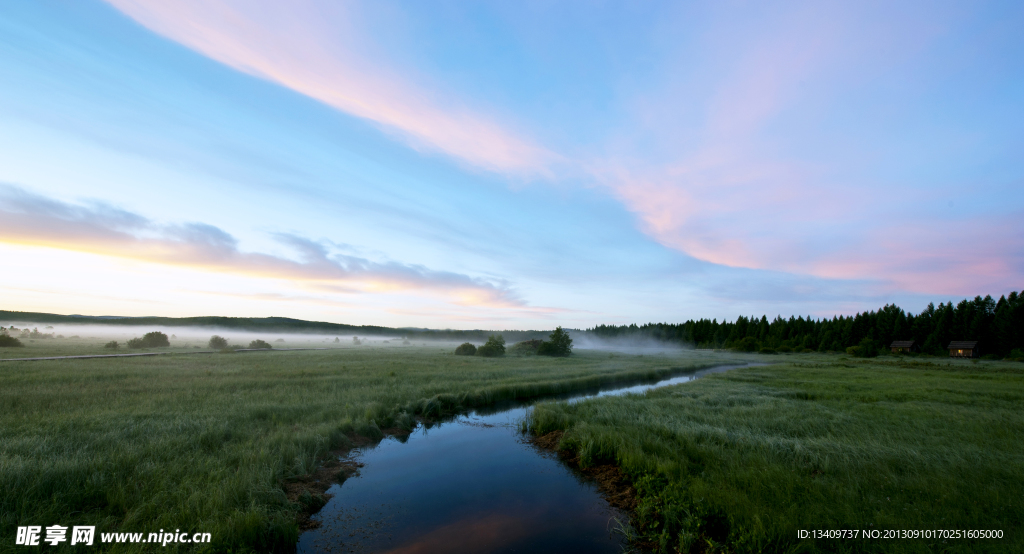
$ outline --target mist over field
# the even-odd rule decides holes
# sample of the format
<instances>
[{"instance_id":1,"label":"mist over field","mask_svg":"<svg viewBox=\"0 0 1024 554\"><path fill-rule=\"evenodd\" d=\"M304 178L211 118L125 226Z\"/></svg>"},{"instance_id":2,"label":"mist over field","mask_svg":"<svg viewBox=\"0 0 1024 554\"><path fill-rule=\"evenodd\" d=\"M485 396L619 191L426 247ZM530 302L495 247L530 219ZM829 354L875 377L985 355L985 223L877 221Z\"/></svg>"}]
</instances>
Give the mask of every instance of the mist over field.
<instances>
[{"instance_id":1,"label":"mist over field","mask_svg":"<svg viewBox=\"0 0 1024 554\"><path fill-rule=\"evenodd\" d=\"M618 352L632 354L644 354L677 353L686 350L692 350L694 346L677 341L667 341L645 336L631 335L619 337L600 337L584 331L573 330L569 332L573 340L573 349Z\"/></svg>"},{"instance_id":2,"label":"mist over field","mask_svg":"<svg viewBox=\"0 0 1024 554\"><path fill-rule=\"evenodd\" d=\"M211 350L210 339L214 336L224 338L229 349L247 349L253 341L265 341L274 349L317 348L342 349L434 347L453 349L456 343L450 340L424 339L405 340L401 336L276 332L256 331L214 327L170 326L149 325L45 324L14 321L0 321L0 326L18 329L7 333L21 341L24 348L0 348L0 358L9 358L49 356L125 354L154 351L165 352L205 352ZM150 348L129 348L128 341L154 331L164 333L168 338L169 346ZM109 347L112 340L117 342L117 348Z\"/></svg>"}]
</instances>

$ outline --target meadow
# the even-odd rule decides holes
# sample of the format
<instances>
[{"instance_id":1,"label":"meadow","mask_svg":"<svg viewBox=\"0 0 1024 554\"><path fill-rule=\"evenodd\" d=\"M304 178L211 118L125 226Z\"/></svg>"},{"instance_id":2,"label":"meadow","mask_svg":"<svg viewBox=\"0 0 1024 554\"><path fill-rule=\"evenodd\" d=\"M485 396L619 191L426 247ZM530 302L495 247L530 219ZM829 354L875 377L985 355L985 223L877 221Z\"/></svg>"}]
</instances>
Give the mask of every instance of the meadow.
<instances>
[{"instance_id":1,"label":"meadow","mask_svg":"<svg viewBox=\"0 0 1024 554\"><path fill-rule=\"evenodd\" d=\"M537 405L527 426L537 435L562 432L559 448L575 453L583 466L611 460L631 477L640 499L629 529L637 543L668 552L1024 552L1024 412L1024 364L1013 362L978 362L886 356L869 360L812 354L773 356L779 365L738 369L640 395L601 398L575 404L545 403ZM852 530L909 530L1001 530L1003 539L906 538L886 539L798 539L798 530Z\"/></svg>"},{"instance_id":2,"label":"meadow","mask_svg":"<svg viewBox=\"0 0 1024 554\"><path fill-rule=\"evenodd\" d=\"M380 439L384 433L411 429L417 421L499 401L565 393L615 382L664 376L682 369L724 363L716 357L690 354L630 355L578 350L571 358L523 357L490 358L453 356L455 343L402 346L380 344L355 348L352 344L326 351L259 352L19 362L0 361L0 536L0 551L17 551L13 541L17 525L95 525L99 532L156 532L162 529L212 533L211 551L293 551L298 532L297 518L305 507L285 496L283 482L311 474L330 453L344 452L356 439ZM110 337L75 338L38 340L4 352L5 357L91 353ZM185 352L200 344L172 340L172 347L156 350ZM107 546L112 551L152 551L144 545ZM165 549L189 551L191 547L171 544ZM307 345L318 346L327 338L315 338ZM65 542L59 549L76 550Z\"/></svg>"}]
</instances>

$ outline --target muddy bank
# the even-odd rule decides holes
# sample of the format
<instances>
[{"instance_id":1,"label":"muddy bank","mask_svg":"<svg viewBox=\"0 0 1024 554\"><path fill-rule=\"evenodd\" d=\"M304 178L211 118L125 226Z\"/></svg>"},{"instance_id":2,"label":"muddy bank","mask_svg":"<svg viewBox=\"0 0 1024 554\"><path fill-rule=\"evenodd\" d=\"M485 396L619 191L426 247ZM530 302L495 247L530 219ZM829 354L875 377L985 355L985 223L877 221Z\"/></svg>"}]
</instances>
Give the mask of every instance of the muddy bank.
<instances>
[{"instance_id":1,"label":"muddy bank","mask_svg":"<svg viewBox=\"0 0 1024 554\"><path fill-rule=\"evenodd\" d=\"M530 436L529 441L539 448L556 454L565 463L576 471L597 484L600 493L613 507L630 512L637 506L637 496L631 480L615 463L598 463L585 467L581 465L580 458L574 451L558 448L565 431L558 430L550 432L541 436Z\"/></svg>"}]
</instances>

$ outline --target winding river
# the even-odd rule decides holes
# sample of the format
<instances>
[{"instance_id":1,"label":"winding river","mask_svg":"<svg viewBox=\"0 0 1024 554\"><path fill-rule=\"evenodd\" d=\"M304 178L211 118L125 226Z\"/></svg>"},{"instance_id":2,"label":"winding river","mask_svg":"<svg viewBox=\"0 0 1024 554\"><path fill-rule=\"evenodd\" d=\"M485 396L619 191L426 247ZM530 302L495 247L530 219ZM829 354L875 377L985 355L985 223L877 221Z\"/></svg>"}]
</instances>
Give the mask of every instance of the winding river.
<instances>
[{"instance_id":1,"label":"winding river","mask_svg":"<svg viewBox=\"0 0 1024 554\"><path fill-rule=\"evenodd\" d=\"M350 458L364 465L356 475L330 488L331 499L314 518L321 526L299 535L298 552L384 552L397 554L515 552L531 553L562 552L620 553L624 545L622 536L615 532L616 521L628 521L627 515L609 506L591 483L560 461L555 454L537 449L520 433L519 424L536 401L563 400L577 402L599 396L643 393L650 389L682 383L749 364L715 366L656 381L583 392L560 398L545 397L526 404L507 404L473 412L433 426L419 426L405 441L389 437L375 446L354 450Z\"/></svg>"}]
</instances>

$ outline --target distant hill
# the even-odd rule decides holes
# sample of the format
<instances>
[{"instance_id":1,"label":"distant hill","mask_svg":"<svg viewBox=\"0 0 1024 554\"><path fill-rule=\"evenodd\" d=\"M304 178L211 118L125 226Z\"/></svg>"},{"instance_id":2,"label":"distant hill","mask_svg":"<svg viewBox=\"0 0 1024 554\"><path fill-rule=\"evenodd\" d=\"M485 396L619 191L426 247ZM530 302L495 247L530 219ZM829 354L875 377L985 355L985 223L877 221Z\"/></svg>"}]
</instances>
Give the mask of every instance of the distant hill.
<instances>
[{"instance_id":1,"label":"distant hill","mask_svg":"<svg viewBox=\"0 0 1024 554\"><path fill-rule=\"evenodd\" d=\"M551 331L504 331L407 328L394 328L379 326L362 326L325 322L318 322L282 317L246 318L211 316L177 318L152 316L144 317L65 315L43 313L8 311L0 310L0 322L8 323L73 324L86 324L122 326L203 327L252 331L299 333L312 334L404 336L413 339L483 340L493 333L501 333L507 341L512 342L537 338L546 338Z\"/></svg>"}]
</instances>

